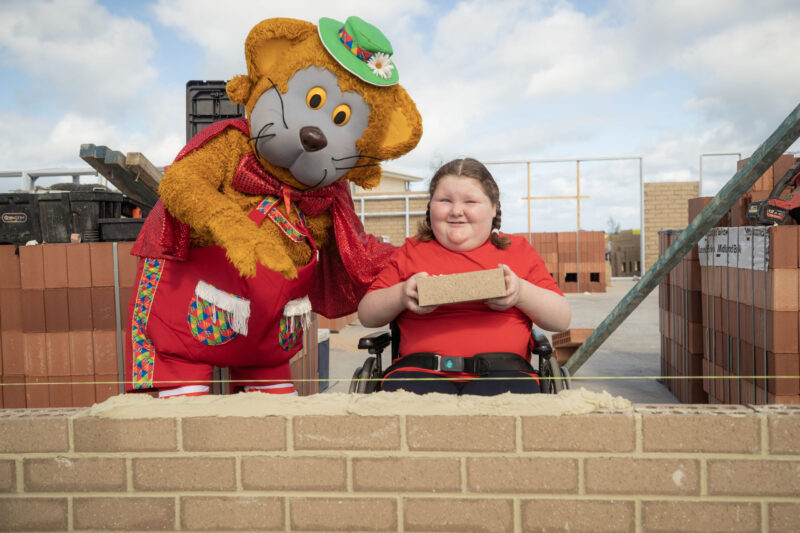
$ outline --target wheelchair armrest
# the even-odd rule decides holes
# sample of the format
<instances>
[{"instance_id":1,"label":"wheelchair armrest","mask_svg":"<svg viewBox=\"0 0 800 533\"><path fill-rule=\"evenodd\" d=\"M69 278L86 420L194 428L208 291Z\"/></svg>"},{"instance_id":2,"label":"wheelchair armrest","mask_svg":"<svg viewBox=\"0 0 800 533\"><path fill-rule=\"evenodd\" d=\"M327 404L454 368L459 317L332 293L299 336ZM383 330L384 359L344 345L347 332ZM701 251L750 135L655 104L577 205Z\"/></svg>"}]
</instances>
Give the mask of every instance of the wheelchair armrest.
<instances>
[{"instance_id":1,"label":"wheelchair armrest","mask_svg":"<svg viewBox=\"0 0 800 533\"><path fill-rule=\"evenodd\" d=\"M360 338L358 345L358 349L367 349L369 354L380 354L385 348L391 344L391 333L388 331L377 331Z\"/></svg>"},{"instance_id":2,"label":"wheelchair armrest","mask_svg":"<svg viewBox=\"0 0 800 533\"><path fill-rule=\"evenodd\" d=\"M534 329L532 332L532 343L533 347L532 352L537 355L541 356L548 359L553 352L553 349L547 337L540 331Z\"/></svg>"}]
</instances>

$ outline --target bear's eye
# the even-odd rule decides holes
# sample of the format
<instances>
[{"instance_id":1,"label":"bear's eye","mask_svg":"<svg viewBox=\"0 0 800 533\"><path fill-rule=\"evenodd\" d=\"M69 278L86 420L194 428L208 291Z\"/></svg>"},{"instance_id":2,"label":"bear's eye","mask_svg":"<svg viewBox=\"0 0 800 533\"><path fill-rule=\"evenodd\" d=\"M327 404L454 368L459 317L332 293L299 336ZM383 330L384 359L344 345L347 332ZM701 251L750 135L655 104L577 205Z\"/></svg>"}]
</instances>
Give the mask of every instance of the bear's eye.
<instances>
[{"instance_id":1,"label":"bear's eye","mask_svg":"<svg viewBox=\"0 0 800 533\"><path fill-rule=\"evenodd\" d=\"M351 116L351 108L346 104L340 104L333 110L332 115L332 122L338 126L342 126L346 124L349 120Z\"/></svg>"},{"instance_id":2,"label":"bear's eye","mask_svg":"<svg viewBox=\"0 0 800 533\"><path fill-rule=\"evenodd\" d=\"M324 88L317 86L309 90L306 96L306 102L309 108L316 110L321 108L325 103L327 94Z\"/></svg>"}]
</instances>

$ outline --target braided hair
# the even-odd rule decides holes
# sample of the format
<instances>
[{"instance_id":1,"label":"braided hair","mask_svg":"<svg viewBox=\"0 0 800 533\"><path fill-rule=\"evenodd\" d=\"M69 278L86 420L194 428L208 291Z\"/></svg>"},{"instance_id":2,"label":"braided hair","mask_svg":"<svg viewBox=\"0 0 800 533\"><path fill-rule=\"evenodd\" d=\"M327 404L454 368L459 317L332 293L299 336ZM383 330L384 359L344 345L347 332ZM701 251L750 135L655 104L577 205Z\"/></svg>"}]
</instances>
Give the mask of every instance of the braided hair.
<instances>
[{"instance_id":1,"label":"braided hair","mask_svg":"<svg viewBox=\"0 0 800 533\"><path fill-rule=\"evenodd\" d=\"M492 175L482 163L472 158L464 158L451 161L441 166L432 177L429 189L429 196L432 198L440 180L446 176L455 176L472 178L478 182L492 205L496 207L496 214L492 221L490 240L497 249L506 249L510 244L510 240L507 236L501 235L499 231L501 224L501 210L499 189ZM430 215L430 200L429 200L426 213L426 219L419 222L416 238L420 241L427 241L435 239L431 226Z\"/></svg>"}]
</instances>

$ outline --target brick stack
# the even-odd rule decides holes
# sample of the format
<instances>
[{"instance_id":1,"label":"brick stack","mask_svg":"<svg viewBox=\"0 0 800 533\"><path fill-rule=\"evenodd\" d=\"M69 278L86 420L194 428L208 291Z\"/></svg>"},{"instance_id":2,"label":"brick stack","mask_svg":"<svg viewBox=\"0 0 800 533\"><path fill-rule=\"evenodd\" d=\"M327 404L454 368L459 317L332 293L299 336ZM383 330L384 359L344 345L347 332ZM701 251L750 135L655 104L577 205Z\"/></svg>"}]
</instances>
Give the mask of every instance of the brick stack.
<instances>
[{"instance_id":1,"label":"brick stack","mask_svg":"<svg viewBox=\"0 0 800 533\"><path fill-rule=\"evenodd\" d=\"M560 365L564 366L570 358L586 341L595 330L591 328L573 328L563 332L553 333L552 338L552 347L555 349L553 354Z\"/></svg>"},{"instance_id":2,"label":"brick stack","mask_svg":"<svg viewBox=\"0 0 800 533\"><path fill-rule=\"evenodd\" d=\"M704 312L705 346L704 376L710 377L703 383L711 400L720 403L800 403L800 346L798 316L800 308L800 274L798 256L800 234L798 226L715 228L700 244ZM784 378L767 378L762 376L791 376Z\"/></svg>"},{"instance_id":3,"label":"brick stack","mask_svg":"<svg viewBox=\"0 0 800 533\"><path fill-rule=\"evenodd\" d=\"M534 233L530 234L531 243L543 259L551 275L558 283L559 287L564 293L587 292L606 292L605 236L603 231L582 231L580 232ZM527 233L517 234L527 238Z\"/></svg>"},{"instance_id":4,"label":"brick stack","mask_svg":"<svg viewBox=\"0 0 800 533\"><path fill-rule=\"evenodd\" d=\"M559 257L558 254L558 233L552 232L531 233L531 243L534 248L542 258L548 271L553 278L557 280L558 276Z\"/></svg>"},{"instance_id":5,"label":"brick stack","mask_svg":"<svg viewBox=\"0 0 800 533\"><path fill-rule=\"evenodd\" d=\"M701 279L699 259L696 246L681 261L659 285L659 314L661 337L661 375L665 377L665 385L682 403L707 403L707 395L700 380L689 376L701 376L703 367L703 331L701 297ZM661 255L678 237L682 230L661 230L659 234L659 247Z\"/></svg>"},{"instance_id":6,"label":"brick stack","mask_svg":"<svg viewBox=\"0 0 800 533\"><path fill-rule=\"evenodd\" d=\"M127 309L136 280L137 259L129 254L133 242L75 244L46 244L33 246L0 246L0 408L71 407L89 406L119 393L123 375L120 370L121 344L127 324ZM297 376L296 388L302 395L317 391L316 321L303 339L310 350L302 350L291 361L293 375ZM114 268L114 244L117 248L118 270Z\"/></svg>"},{"instance_id":7,"label":"brick stack","mask_svg":"<svg viewBox=\"0 0 800 533\"><path fill-rule=\"evenodd\" d=\"M119 274L115 280L112 243L91 243L87 244L51 244L19 247L18 256L14 246L0 246L0 268L3 272L0 299L0 335L3 348L2 407L62 407L90 405L116 394L119 389L115 281L120 287L118 295L124 306L127 302L135 274L136 262L127 253L132 243L119 244Z\"/></svg>"}]
</instances>

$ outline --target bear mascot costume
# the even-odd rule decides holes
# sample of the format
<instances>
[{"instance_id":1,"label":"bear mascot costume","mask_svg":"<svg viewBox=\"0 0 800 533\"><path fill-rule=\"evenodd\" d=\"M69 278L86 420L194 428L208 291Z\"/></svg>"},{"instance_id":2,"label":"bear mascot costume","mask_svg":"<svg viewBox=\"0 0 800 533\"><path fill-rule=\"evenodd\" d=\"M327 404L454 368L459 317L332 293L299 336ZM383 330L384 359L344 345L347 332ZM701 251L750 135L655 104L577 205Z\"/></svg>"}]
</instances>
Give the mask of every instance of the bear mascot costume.
<instances>
[{"instance_id":1,"label":"bear mascot costume","mask_svg":"<svg viewBox=\"0 0 800 533\"><path fill-rule=\"evenodd\" d=\"M421 118L413 101L399 83L391 45L381 31L356 16L341 22L323 17L318 25L286 18L265 19L251 30L245 42L247 75L235 76L225 87L231 101L245 105L247 119L224 120L206 127L184 147L166 171L159 188L160 199L148 217L131 253L140 258L137 279L128 311L129 325L126 329L126 390L158 392L160 397L208 394L214 367L228 367L232 390L294 393L288 360L301 348L302 331L312 310L333 319L354 312L361 297L393 252L393 247L365 234L350 196L350 182L369 189L380 183L380 161L401 156L416 146L422 134Z\"/></svg>"}]
</instances>

